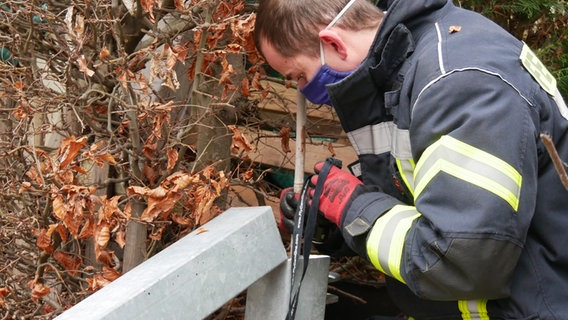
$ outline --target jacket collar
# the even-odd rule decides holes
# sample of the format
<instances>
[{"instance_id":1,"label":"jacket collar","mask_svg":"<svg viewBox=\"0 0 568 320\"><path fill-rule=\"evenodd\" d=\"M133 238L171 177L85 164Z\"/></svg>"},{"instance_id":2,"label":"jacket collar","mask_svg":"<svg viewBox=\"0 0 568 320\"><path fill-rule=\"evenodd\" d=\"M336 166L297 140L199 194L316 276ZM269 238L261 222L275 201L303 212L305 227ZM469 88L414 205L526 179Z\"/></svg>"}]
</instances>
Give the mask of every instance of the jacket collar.
<instances>
[{"instance_id":1,"label":"jacket collar","mask_svg":"<svg viewBox=\"0 0 568 320\"><path fill-rule=\"evenodd\" d=\"M436 12L447 4L450 0L427 0L423 1L407 0L394 0L390 6L377 33L367 56L359 67L350 75L340 82L327 86L331 99L346 132L361 125L359 122L376 123L389 120L390 116L384 108L384 92L391 91L401 66L410 55L414 52L415 44L412 31L425 24L435 21L441 13ZM361 117L353 117L354 112L361 115ZM353 118L361 118L354 122ZM376 110L382 106L381 111Z\"/></svg>"},{"instance_id":2,"label":"jacket collar","mask_svg":"<svg viewBox=\"0 0 568 320\"><path fill-rule=\"evenodd\" d=\"M393 1L388 1L388 9L387 13L384 17L380 27L375 38L372 48L374 48L373 52L369 52L370 55L374 55L381 51L385 45L388 37L399 24L406 24L411 30L413 25L415 25L426 20L437 20L438 15L433 13L437 11L452 0L426 0L422 1L410 0L395 0Z\"/></svg>"}]
</instances>

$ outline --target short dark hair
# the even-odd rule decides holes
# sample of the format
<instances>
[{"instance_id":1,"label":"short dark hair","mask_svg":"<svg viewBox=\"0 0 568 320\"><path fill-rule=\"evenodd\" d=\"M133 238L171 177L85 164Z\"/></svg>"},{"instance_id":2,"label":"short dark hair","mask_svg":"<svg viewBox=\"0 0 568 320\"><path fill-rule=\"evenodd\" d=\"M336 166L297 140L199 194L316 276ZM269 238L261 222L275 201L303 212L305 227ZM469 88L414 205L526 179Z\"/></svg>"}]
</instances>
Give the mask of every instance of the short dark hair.
<instances>
[{"instance_id":1,"label":"short dark hair","mask_svg":"<svg viewBox=\"0 0 568 320\"><path fill-rule=\"evenodd\" d=\"M313 56L319 56L319 31L329 23L345 6L350 0L260 0L256 18L254 36L256 48L261 50L261 41L264 40L271 44L279 53L286 57L291 57L301 53ZM381 21L383 12L368 0L357 0L344 14L335 25L345 29L357 31L377 27Z\"/></svg>"}]
</instances>

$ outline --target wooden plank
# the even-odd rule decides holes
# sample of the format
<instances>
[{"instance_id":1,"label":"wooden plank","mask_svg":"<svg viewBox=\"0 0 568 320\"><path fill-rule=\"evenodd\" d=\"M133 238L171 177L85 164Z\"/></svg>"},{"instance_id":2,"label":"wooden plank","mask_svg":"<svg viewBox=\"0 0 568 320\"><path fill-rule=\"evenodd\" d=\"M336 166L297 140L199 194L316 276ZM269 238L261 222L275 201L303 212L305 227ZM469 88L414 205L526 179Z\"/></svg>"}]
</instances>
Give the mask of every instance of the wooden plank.
<instances>
[{"instance_id":1,"label":"wooden plank","mask_svg":"<svg viewBox=\"0 0 568 320\"><path fill-rule=\"evenodd\" d=\"M266 122L268 126L279 127L285 126L291 128L295 128L295 116L297 111L296 100L296 88L287 88L283 85L273 82L268 83L271 87L270 94L265 98L261 100L259 96L258 112L258 116ZM308 102L307 117L307 129L311 136L323 136L331 138L344 138L345 134L342 129L338 118L332 107L327 105L315 105ZM268 82L264 80L263 85L266 86Z\"/></svg>"},{"instance_id":2,"label":"wooden plank","mask_svg":"<svg viewBox=\"0 0 568 320\"><path fill-rule=\"evenodd\" d=\"M278 133L262 131L257 136L254 131L249 130L245 127L238 127L245 136L257 149L246 154L252 161L269 166L281 168L289 170L294 170L295 156L295 145L296 141L291 138L289 142L290 152L284 152L281 143L281 138ZM333 156L341 160L344 164L343 169L347 170L347 164L354 162L358 159L354 150L347 140L328 141L320 140L312 140L308 139L306 143L305 164L305 173L313 173L313 167L317 162L322 161L329 157Z\"/></svg>"}]
</instances>

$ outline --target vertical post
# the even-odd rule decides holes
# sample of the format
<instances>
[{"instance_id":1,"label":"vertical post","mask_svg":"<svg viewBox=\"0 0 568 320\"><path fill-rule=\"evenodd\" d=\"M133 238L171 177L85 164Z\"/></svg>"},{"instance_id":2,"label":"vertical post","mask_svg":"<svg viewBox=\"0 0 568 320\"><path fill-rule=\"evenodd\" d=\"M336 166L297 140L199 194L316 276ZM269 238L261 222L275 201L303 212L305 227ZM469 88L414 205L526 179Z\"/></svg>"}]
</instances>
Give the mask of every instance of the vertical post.
<instances>
[{"instance_id":1,"label":"vertical post","mask_svg":"<svg viewBox=\"0 0 568 320\"><path fill-rule=\"evenodd\" d=\"M294 182L294 193L300 193L301 191L304 179L305 159L305 145L306 135L305 128L307 120L307 106L306 99L302 93L301 93L298 88L296 100L297 104L296 125L295 163Z\"/></svg>"},{"instance_id":2,"label":"vertical post","mask_svg":"<svg viewBox=\"0 0 568 320\"><path fill-rule=\"evenodd\" d=\"M291 271L291 260L288 259L275 269L251 285L247 291L247 297L245 313L245 320L263 320L268 319L281 320L285 319L288 309L291 281L290 275ZM299 298L298 308L296 312L296 320L323 320L325 315L325 307L326 305L329 263L329 256L317 255L311 255L306 275L301 288ZM302 269L303 261L301 258L298 265L298 270ZM294 286L298 285L299 276Z\"/></svg>"}]
</instances>

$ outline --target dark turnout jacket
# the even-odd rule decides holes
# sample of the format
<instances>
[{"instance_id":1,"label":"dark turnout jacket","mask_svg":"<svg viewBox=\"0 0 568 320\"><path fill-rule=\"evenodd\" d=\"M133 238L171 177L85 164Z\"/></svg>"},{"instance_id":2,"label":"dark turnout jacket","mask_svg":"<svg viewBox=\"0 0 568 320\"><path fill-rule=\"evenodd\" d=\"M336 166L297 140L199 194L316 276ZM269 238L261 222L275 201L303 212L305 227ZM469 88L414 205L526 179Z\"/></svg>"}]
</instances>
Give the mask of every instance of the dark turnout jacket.
<instances>
[{"instance_id":1,"label":"dark turnout jacket","mask_svg":"<svg viewBox=\"0 0 568 320\"><path fill-rule=\"evenodd\" d=\"M341 82L328 86L331 99L343 126L359 156L358 167L364 184L380 186L381 191L365 193L355 199L341 221L341 228L347 244L388 276L393 297L403 310L417 319L568 319L568 194L540 137L543 133L550 136L561 158L568 162L568 110L552 76L527 46L481 15L458 8L449 0L397 0L390 5L367 57L356 71Z\"/></svg>"}]
</instances>

